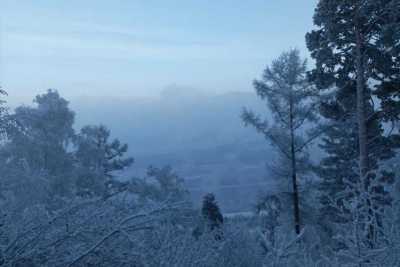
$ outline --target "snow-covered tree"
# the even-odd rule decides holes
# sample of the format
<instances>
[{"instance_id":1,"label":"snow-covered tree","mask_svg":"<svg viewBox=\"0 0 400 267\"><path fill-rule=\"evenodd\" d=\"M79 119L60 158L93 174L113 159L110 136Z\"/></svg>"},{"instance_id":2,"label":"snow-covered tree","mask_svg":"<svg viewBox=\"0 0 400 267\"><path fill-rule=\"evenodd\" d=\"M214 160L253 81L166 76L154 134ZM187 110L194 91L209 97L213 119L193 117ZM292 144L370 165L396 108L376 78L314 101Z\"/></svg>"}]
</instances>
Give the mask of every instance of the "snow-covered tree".
<instances>
[{"instance_id":1,"label":"snow-covered tree","mask_svg":"<svg viewBox=\"0 0 400 267\"><path fill-rule=\"evenodd\" d=\"M250 111L246 110L243 112L242 117L246 125L252 125L270 141L278 150L281 155L287 160L289 167L292 186L292 191L295 231L299 235L301 227L301 220L299 196L299 179L298 174L299 162L308 161L307 154L307 146L318 136L317 132L304 134L310 128L309 123L315 122L316 118L316 105L313 99L316 95L316 91L312 84L309 83L306 76L307 66L306 60L301 59L299 51L295 49L288 52L285 52L269 66L264 70L262 80L253 82L257 95L267 102L273 116L273 124L268 123L268 119L264 119Z\"/></svg>"},{"instance_id":2,"label":"snow-covered tree","mask_svg":"<svg viewBox=\"0 0 400 267\"><path fill-rule=\"evenodd\" d=\"M307 34L307 45L311 52L312 57L316 59L316 67L311 73L311 77L320 89L334 87L342 88L353 82L355 83L356 97L356 110L357 118L359 150L359 176L365 180L369 169L368 132L367 127L370 117L368 113L368 103L371 99L371 92L375 86L379 88L396 80L396 75L390 75L399 71L396 65L398 55L393 56L393 47L397 42L393 31L399 24L399 14L398 10L399 4L397 0L357 0L349 1L337 0L333 1L320 0L314 16L314 24L319 28Z\"/></svg>"},{"instance_id":3,"label":"snow-covered tree","mask_svg":"<svg viewBox=\"0 0 400 267\"><path fill-rule=\"evenodd\" d=\"M220 228L223 223L223 217L221 213L218 205L215 198L214 194L210 193L209 193L204 196L202 206L202 210L201 208L202 215L206 222L206 224L210 231L212 231L215 229Z\"/></svg>"},{"instance_id":4,"label":"snow-covered tree","mask_svg":"<svg viewBox=\"0 0 400 267\"><path fill-rule=\"evenodd\" d=\"M172 167L168 166L160 168L150 166L147 171L147 175L143 178L133 178L131 182L130 189L133 193L137 194L142 202L157 202L166 201L171 202L188 201L189 197L189 193L185 187L183 178L173 171Z\"/></svg>"},{"instance_id":5,"label":"snow-covered tree","mask_svg":"<svg viewBox=\"0 0 400 267\"><path fill-rule=\"evenodd\" d=\"M356 136L346 136L358 142L355 148L353 144L346 153L353 153L356 149L358 165L356 171L358 175L357 183L362 183L363 193L372 194L367 204L369 212L367 221L377 221L374 211L381 208L381 202L386 202L385 185L393 176L384 172L380 175L373 171L379 168L378 164L379 160L390 158L393 154L390 150L390 146L397 145L383 138L383 129L379 121L382 114L378 109L372 95L374 88L379 88L384 85L385 81L396 79L392 74L395 69L395 59L392 54L392 47L385 38L389 36L394 37L392 23L398 23L397 0L355 0L351 1L337 0L320 0L314 14L314 24L319 27L306 35L307 44L312 56L316 61L316 67L310 74L311 79L319 89L338 90L337 94L333 93L333 103L336 97L343 100L346 96L353 100L346 108L344 114L340 111L342 103L334 103L334 107L329 111L334 113L328 116L338 116L337 121L346 121L349 128L349 119L353 120L350 124L356 123ZM376 230L370 225L369 239L373 241ZM328 148L334 140L325 140ZM348 128L342 131L342 136L350 131ZM353 177L350 170L348 178L350 181ZM348 142L349 140L341 139L336 142ZM345 157L336 159L342 161L348 159ZM330 138L335 138L332 130ZM341 183L337 183L339 187L344 185Z\"/></svg>"},{"instance_id":6,"label":"snow-covered tree","mask_svg":"<svg viewBox=\"0 0 400 267\"><path fill-rule=\"evenodd\" d=\"M51 188L51 193L59 195L65 195L70 193L72 178L72 157L68 149L74 135L74 131L72 127L74 120L74 113L69 109L68 102L63 98L54 90L48 90L45 94L39 95L34 100L35 106L31 107L27 106L21 106L15 109L14 113L10 115L13 122L7 132L7 141L1 149L1 155L2 161L5 165L4 168L11 171L3 177L18 176L38 177L48 181ZM13 181L17 182L21 178L16 177Z\"/></svg>"},{"instance_id":7,"label":"snow-covered tree","mask_svg":"<svg viewBox=\"0 0 400 267\"><path fill-rule=\"evenodd\" d=\"M128 144L122 144L118 139L110 140L110 130L101 124L100 126L86 126L82 128L79 134L74 138L74 142L76 149L74 152L74 156L78 171L77 183L78 189L81 193L85 192L89 194L94 193L102 193L106 188L104 187L112 186L114 181L113 177L116 171L123 170L128 167L133 163L133 158L129 157L125 157L125 155L128 150Z\"/></svg>"},{"instance_id":8,"label":"snow-covered tree","mask_svg":"<svg viewBox=\"0 0 400 267\"><path fill-rule=\"evenodd\" d=\"M327 120L323 137L320 146L325 151L326 155L321 161L319 168L319 174L322 179L320 188L321 192L322 216L326 218L325 222L343 223L349 220L348 216L350 211L343 210L344 204L344 200L356 197L361 193L357 188L360 181L358 171L358 138L357 123L355 115L355 92L354 87L348 87L338 91L334 99L322 105L322 114ZM380 167L380 164L394 155L393 146L391 139L385 136L383 127L377 117L369 119L368 130L369 134L368 139L370 150L369 158L370 164L370 176L374 171L379 178L373 178L380 182L373 187L369 185L374 203L380 207L389 206L391 202L388 190L388 186L394 182L394 174ZM372 106L368 109L372 112ZM339 211L335 209L339 207Z\"/></svg>"}]
</instances>

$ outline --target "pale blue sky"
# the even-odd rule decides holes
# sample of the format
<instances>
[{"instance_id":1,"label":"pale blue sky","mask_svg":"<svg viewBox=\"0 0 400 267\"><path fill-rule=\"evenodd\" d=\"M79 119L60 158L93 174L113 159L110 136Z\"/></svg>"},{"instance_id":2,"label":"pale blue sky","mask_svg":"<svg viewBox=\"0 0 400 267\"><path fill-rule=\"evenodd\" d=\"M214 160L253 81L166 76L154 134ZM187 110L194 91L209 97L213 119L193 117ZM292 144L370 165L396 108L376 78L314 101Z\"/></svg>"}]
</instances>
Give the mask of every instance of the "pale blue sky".
<instances>
[{"instance_id":1,"label":"pale blue sky","mask_svg":"<svg viewBox=\"0 0 400 267\"><path fill-rule=\"evenodd\" d=\"M25 101L49 88L57 88L62 95L70 98L82 95L91 96L141 97L158 95L160 91L172 84L214 92L252 90L251 81L260 75L265 65L285 49L298 47L307 56L304 40L305 33L312 28L312 15L317 0L213 0L29 0L1 0L0 15L0 85L9 92L11 101Z\"/></svg>"}]
</instances>

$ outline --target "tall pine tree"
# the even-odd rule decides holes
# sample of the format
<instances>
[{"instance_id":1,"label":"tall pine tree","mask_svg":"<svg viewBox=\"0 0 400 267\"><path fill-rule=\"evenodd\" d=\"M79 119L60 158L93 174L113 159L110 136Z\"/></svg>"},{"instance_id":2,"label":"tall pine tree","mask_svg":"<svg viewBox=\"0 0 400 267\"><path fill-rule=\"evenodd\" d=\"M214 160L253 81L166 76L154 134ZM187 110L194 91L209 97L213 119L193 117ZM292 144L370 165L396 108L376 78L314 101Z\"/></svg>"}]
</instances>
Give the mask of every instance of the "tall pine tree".
<instances>
[{"instance_id":1,"label":"tall pine tree","mask_svg":"<svg viewBox=\"0 0 400 267\"><path fill-rule=\"evenodd\" d=\"M346 156L358 161L358 166L350 167L348 177L352 179L354 167L357 171L357 183L361 185L363 195L369 196L366 202L368 213L365 219L369 228L368 239L372 241L377 230L372 226L377 224L378 218L377 213L382 207L380 201L388 198L385 189L385 184L391 180L392 174L384 172L378 175L379 162L393 156L392 149L394 145L389 138L384 137L384 132L380 121L381 115L372 97L374 90L384 85L377 77L390 78L387 61L392 59L388 43L382 42L382 38L387 35L390 30L390 26L395 20L392 14L393 7L398 5L398 0L320 0L316 9L314 17L314 24L319 28L307 34L307 44L312 56L316 61L316 68L310 73L310 77L315 83L319 89L331 89L336 88L337 92L331 101L329 111L324 113L326 117L340 123L336 123L335 127L341 127L342 133L338 128L327 134L324 146L329 155L323 164L323 168L331 166L337 168L342 165L337 163L347 159L347 165L351 162ZM323 177L327 183L337 185L335 196L344 190L341 181L342 177L339 173L328 175L325 170ZM349 145L349 151L340 151L341 142L335 139L335 134L345 143L345 137L356 142ZM347 128L349 123L356 127L354 132ZM348 155L340 155L344 152ZM336 190L331 187L329 190Z\"/></svg>"},{"instance_id":2,"label":"tall pine tree","mask_svg":"<svg viewBox=\"0 0 400 267\"><path fill-rule=\"evenodd\" d=\"M254 86L257 93L262 99L266 101L273 116L273 123L271 126L266 119L262 119L257 115L250 111L246 110L242 113L242 118L246 124L253 126L276 148L284 160L289 163L290 175L292 187L292 193L295 233L300 235L301 223L299 188L299 166L307 160L307 147L318 135L318 133L308 133L307 130L312 122L316 120L315 112L316 106L313 99L316 95L316 90L308 81L306 75L306 60L301 59L299 51L295 49L284 53L269 66L264 71L262 80L254 82Z\"/></svg>"}]
</instances>

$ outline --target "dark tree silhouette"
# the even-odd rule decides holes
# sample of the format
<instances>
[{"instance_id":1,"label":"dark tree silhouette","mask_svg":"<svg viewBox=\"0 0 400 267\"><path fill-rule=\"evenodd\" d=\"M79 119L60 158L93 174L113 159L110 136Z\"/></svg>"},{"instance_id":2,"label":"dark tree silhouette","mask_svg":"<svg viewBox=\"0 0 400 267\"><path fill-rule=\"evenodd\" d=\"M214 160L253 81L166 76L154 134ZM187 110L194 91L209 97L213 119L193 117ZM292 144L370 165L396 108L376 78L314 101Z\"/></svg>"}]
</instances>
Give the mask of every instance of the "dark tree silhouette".
<instances>
[{"instance_id":1,"label":"dark tree silhouette","mask_svg":"<svg viewBox=\"0 0 400 267\"><path fill-rule=\"evenodd\" d=\"M216 229L220 228L223 223L223 217L221 213L218 205L215 198L214 194L210 193L209 193L204 196L203 200L202 213L204 219L206 220L208 228L212 231Z\"/></svg>"}]
</instances>

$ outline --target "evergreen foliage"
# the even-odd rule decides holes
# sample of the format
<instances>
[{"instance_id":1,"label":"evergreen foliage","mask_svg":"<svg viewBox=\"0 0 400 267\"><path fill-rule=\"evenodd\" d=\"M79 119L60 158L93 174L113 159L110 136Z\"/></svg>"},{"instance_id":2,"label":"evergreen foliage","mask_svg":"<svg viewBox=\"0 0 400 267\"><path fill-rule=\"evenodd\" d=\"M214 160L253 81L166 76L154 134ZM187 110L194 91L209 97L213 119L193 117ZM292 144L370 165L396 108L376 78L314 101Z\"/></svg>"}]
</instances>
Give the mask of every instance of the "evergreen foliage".
<instances>
[{"instance_id":1,"label":"evergreen foliage","mask_svg":"<svg viewBox=\"0 0 400 267\"><path fill-rule=\"evenodd\" d=\"M215 198L214 194L210 193L209 193L204 196L201 211L203 218L205 219L207 228L211 231L221 228L222 225L224 221L223 217L221 213L218 205Z\"/></svg>"}]
</instances>

